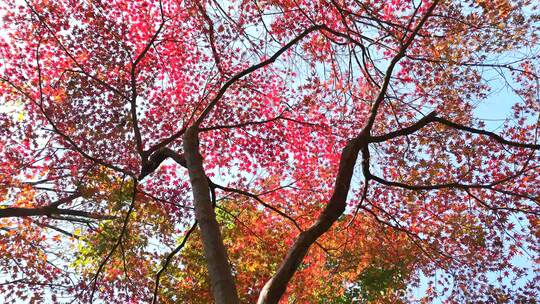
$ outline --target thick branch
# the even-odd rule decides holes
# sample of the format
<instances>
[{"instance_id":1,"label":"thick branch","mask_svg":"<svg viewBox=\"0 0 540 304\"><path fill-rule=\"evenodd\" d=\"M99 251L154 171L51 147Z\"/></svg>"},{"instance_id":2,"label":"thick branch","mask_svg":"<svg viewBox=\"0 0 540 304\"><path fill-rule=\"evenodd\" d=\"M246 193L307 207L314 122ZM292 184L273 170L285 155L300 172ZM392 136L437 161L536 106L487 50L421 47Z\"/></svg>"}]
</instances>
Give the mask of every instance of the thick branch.
<instances>
[{"instance_id":1,"label":"thick branch","mask_svg":"<svg viewBox=\"0 0 540 304\"><path fill-rule=\"evenodd\" d=\"M17 217L43 216L60 215L64 214L67 215L73 215L86 217L95 218L99 215L77 210L65 209L59 209L58 206L70 202L75 199L81 196L79 193L75 193L75 194L68 196L50 204L46 206L40 207L31 208L17 207L9 207L0 209L0 218Z\"/></svg>"},{"instance_id":2,"label":"thick branch","mask_svg":"<svg viewBox=\"0 0 540 304\"><path fill-rule=\"evenodd\" d=\"M346 201L356 162L360 149L368 143L364 140L360 139L352 139L346 146L341 153L340 163L333 194L325 208L316 221L310 228L300 234L274 276L267 282L262 290L258 300L258 304L269 303L277 303L285 291L290 280L310 248L322 234L324 234L343 213L346 207Z\"/></svg>"},{"instance_id":3,"label":"thick branch","mask_svg":"<svg viewBox=\"0 0 540 304\"><path fill-rule=\"evenodd\" d=\"M441 117L436 116L436 112L433 112L422 118L412 125L380 136L371 136L368 142L377 143L384 142L397 137L413 134L429 124L435 122L439 123L451 128L467 132L486 136L503 145L536 150L540 150L540 144L526 143L519 142L508 140L493 132L462 125Z\"/></svg>"},{"instance_id":4,"label":"thick branch","mask_svg":"<svg viewBox=\"0 0 540 304\"><path fill-rule=\"evenodd\" d=\"M139 176L139 180L141 180L148 175L154 172L159 166L159 165L169 157L182 166L187 168L186 160L183 154L179 154L168 148L163 148L152 154L147 162L142 166L141 172Z\"/></svg>"},{"instance_id":5,"label":"thick branch","mask_svg":"<svg viewBox=\"0 0 540 304\"><path fill-rule=\"evenodd\" d=\"M436 117L436 113L435 111L422 118L412 125L380 136L372 136L369 141L375 143L384 142L397 137L409 135L421 129L425 126L434 121Z\"/></svg>"},{"instance_id":6,"label":"thick branch","mask_svg":"<svg viewBox=\"0 0 540 304\"><path fill-rule=\"evenodd\" d=\"M533 149L538 150L540 149L540 144L535 144L523 143L512 141L505 139L497 134L492 132L474 128L462 125L459 124L437 116L434 120L435 121L452 128L468 132L487 136L496 141L504 145L516 147Z\"/></svg>"},{"instance_id":7,"label":"thick branch","mask_svg":"<svg viewBox=\"0 0 540 304\"><path fill-rule=\"evenodd\" d=\"M388 67L378 95L375 100L373 105L366 125L363 129L358 138L351 140L342 152L339 169L333 194L329 202L319 217L314 225L304 232L302 232L288 253L285 259L274 276L266 283L258 299L258 304L269 303L277 303L285 291L288 283L297 269L310 247L322 234L326 232L345 210L346 206L346 201L357 157L360 150L369 158L369 152L367 145L367 137L370 133L376 118L379 107L386 95L386 91L389 85L392 73L397 63L401 59L419 31L438 3L438 0L435 0L402 46L399 51L391 61ZM369 159L366 159L363 163L363 171L369 173ZM364 177L369 180L369 175Z\"/></svg>"}]
</instances>

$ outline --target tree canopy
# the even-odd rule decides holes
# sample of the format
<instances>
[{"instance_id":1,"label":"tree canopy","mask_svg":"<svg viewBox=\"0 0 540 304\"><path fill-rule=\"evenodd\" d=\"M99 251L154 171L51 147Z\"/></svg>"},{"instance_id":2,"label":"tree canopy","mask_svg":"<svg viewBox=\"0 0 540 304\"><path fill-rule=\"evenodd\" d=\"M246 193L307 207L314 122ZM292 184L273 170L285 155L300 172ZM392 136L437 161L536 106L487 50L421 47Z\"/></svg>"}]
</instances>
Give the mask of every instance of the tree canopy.
<instances>
[{"instance_id":1,"label":"tree canopy","mask_svg":"<svg viewBox=\"0 0 540 304\"><path fill-rule=\"evenodd\" d=\"M539 62L540 6L535 0L171 0L149 1L6 0L1 3L0 70L0 299L7 303L357 303L429 303L438 298L453 303L535 303L540 300L540 105Z\"/></svg>"}]
</instances>

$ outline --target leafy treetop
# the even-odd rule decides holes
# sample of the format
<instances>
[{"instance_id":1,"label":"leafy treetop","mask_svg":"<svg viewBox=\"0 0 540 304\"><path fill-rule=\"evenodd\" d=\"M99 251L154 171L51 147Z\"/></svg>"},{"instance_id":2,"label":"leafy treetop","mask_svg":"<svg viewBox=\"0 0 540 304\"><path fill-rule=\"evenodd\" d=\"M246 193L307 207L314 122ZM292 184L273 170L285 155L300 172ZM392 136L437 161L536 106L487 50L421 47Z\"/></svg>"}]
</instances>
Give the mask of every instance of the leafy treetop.
<instances>
[{"instance_id":1,"label":"leafy treetop","mask_svg":"<svg viewBox=\"0 0 540 304\"><path fill-rule=\"evenodd\" d=\"M156 302L276 303L280 301L305 303L406 302L422 277L432 278L422 299L427 302L440 295L452 302L533 301L538 298L540 164L538 56L539 8L535 0L444 0L422 1L391 0L145 1L6 0L2 4L3 19L0 46L0 158L0 257L0 293L7 301ZM508 110L502 120L490 120L504 109Z\"/></svg>"}]
</instances>

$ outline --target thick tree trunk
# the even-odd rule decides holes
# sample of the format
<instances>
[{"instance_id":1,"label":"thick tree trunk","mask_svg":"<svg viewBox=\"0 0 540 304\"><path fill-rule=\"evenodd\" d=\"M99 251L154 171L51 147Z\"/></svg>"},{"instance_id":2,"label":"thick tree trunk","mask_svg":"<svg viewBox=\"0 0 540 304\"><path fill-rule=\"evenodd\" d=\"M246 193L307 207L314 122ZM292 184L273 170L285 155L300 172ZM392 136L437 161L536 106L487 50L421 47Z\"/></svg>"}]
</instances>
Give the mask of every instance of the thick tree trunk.
<instances>
[{"instance_id":1,"label":"thick tree trunk","mask_svg":"<svg viewBox=\"0 0 540 304\"><path fill-rule=\"evenodd\" d=\"M220 304L224 304L239 303L235 284L230 267L227 254L213 208L210 197L208 180L202 164L202 157L199 151L198 130L192 126L186 132L184 136L184 153L193 193L196 218L199 224L207 266L210 278L212 292L215 303Z\"/></svg>"},{"instance_id":2,"label":"thick tree trunk","mask_svg":"<svg viewBox=\"0 0 540 304\"><path fill-rule=\"evenodd\" d=\"M346 206L346 201L350 186L351 181L359 150L367 144L359 139L352 139L343 150L341 155L339 169L335 185L333 194L327 205L315 223L307 230L301 233L290 250L274 276L266 283L261 292L258 300L258 304L262 304L277 303L284 293L289 282L311 246L320 236L326 232L345 210Z\"/></svg>"}]
</instances>

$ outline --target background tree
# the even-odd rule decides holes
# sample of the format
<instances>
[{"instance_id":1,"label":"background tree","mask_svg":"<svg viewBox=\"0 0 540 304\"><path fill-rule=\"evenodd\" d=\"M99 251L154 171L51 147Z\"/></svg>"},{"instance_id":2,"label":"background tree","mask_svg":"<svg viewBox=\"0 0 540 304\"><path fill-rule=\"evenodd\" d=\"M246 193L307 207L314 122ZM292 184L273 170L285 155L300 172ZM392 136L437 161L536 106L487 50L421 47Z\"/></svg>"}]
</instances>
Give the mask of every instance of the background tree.
<instances>
[{"instance_id":1,"label":"background tree","mask_svg":"<svg viewBox=\"0 0 540 304\"><path fill-rule=\"evenodd\" d=\"M539 179L538 6L534 1L357 1L139 1L58 1L3 2L0 91L4 105L0 114L0 193L3 203L0 213L2 272L0 290L8 300L92 301L173 302L186 297L194 302L212 299L217 303L299 301L408 301L406 287L418 284L422 276L430 278L424 300L441 296L456 301L534 301L538 296ZM508 118L495 122L484 118L490 112L499 114L506 107ZM208 291L197 299L192 296L198 289ZM499 102L482 111L482 103Z\"/></svg>"}]
</instances>

